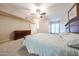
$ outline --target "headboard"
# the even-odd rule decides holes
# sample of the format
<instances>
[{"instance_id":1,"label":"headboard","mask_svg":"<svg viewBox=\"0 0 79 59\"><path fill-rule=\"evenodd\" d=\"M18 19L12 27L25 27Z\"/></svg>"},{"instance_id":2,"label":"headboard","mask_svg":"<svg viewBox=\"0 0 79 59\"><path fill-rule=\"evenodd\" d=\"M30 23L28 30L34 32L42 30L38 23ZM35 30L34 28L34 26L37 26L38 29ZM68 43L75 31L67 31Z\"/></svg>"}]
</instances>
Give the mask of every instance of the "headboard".
<instances>
[{"instance_id":1,"label":"headboard","mask_svg":"<svg viewBox=\"0 0 79 59\"><path fill-rule=\"evenodd\" d=\"M14 33L14 40L21 39L19 38L24 38L24 36L31 35L31 30L15 30Z\"/></svg>"},{"instance_id":2,"label":"headboard","mask_svg":"<svg viewBox=\"0 0 79 59\"><path fill-rule=\"evenodd\" d=\"M76 17L75 17L70 20L69 21L65 26L66 27L66 31L69 32L75 33L79 33L79 16L78 16Z\"/></svg>"}]
</instances>

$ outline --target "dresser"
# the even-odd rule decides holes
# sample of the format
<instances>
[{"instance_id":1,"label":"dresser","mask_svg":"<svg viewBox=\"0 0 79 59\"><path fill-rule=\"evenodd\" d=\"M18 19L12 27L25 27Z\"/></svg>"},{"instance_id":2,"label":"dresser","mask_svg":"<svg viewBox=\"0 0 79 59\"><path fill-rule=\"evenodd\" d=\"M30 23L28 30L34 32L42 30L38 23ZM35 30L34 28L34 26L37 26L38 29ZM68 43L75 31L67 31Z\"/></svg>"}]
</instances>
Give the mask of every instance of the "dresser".
<instances>
[{"instance_id":1,"label":"dresser","mask_svg":"<svg viewBox=\"0 0 79 59\"><path fill-rule=\"evenodd\" d=\"M17 30L15 31L14 32L14 40L21 39L19 38L24 38L24 36L31 35L31 30Z\"/></svg>"}]
</instances>

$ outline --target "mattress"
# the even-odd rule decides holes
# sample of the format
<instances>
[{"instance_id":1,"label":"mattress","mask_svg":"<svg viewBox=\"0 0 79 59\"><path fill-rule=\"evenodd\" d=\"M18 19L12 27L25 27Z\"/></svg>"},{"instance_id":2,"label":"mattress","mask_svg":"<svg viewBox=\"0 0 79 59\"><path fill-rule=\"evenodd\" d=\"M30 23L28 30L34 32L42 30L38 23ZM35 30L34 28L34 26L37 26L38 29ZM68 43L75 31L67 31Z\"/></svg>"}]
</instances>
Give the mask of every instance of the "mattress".
<instances>
[{"instance_id":1,"label":"mattress","mask_svg":"<svg viewBox=\"0 0 79 59\"><path fill-rule=\"evenodd\" d=\"M37 34L26 36L25 37L25 41L24 39L23 45L27 47L25 48L27 48L29 53L38 54L36 55L45 56L70 56L77 55L74 53L74 49L71 48L67 46L67 43L65 41L60 35L56 34L49 34L43 33L39 33Z\"/></svg>"}]
</instances>

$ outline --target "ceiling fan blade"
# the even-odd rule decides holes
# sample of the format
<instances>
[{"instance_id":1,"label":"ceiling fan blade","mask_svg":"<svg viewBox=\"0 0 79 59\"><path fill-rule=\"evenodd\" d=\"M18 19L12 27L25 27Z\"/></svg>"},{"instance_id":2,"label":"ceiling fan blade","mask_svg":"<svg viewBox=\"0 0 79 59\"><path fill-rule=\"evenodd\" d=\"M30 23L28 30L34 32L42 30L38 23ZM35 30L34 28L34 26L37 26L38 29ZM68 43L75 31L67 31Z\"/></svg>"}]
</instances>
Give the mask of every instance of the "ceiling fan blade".
<instances>
[{"instance_id":1,"label":"ceiling fan blade","mask_svg":"<svg viewBox=\"0 0 79 59\"><path fill-rule=\"evenodd\" d=\"M43 12L45 13L41 13L41 15L45 15L47 13Z\"/></svg>"}]
</instances>

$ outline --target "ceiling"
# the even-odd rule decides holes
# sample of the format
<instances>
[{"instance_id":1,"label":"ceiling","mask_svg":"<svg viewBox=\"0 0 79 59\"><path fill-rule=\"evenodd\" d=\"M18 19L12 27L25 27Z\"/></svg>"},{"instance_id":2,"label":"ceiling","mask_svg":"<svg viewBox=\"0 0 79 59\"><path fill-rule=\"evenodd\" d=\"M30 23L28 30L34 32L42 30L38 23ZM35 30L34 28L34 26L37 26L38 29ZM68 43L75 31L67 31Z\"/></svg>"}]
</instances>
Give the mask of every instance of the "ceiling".
<instances>
[{"instance_id":1,"label":"ceiling","mask_svg":"<svg viewBox=\"0 0 79 59\"><path fill-rule=\"evenodd\" d=\"M28 4L24 3L21 3L17 4L11 4L13 5L20 9L25 15L28 15L25 17L31 17L29 16L34 17L36 15L32 15L36 12L36 9L40 9L42 13L43 12L46 12L46 15L44 16L47 16L49 12L48 11L49 8L55 6L53 5L57 5L55 3L51 4L52 3L26 3ZM25 11L25 12L24 13L24 11Z\"/></svg>"},{"instance_id":2,"label":"ceiling","mask_svg":"<svg viewBox=\"0 0 79 59\"><path fill-rule=\"evenodd\" d=\"M1 11L11 12L9 13L14 14L21 17L26 18L32 19L36 18L36 15L33 14L36 12L36 9L40 9L42 11L40 12L45 12L46 14L45 13L44 18L51 19L55 20L53 19L57 20L56 19L58 20L62 18L67 12L69 9L73 4L74 3L4 3L0 4L0 11L3 10Z\"/></svg>"}]
</instances>

